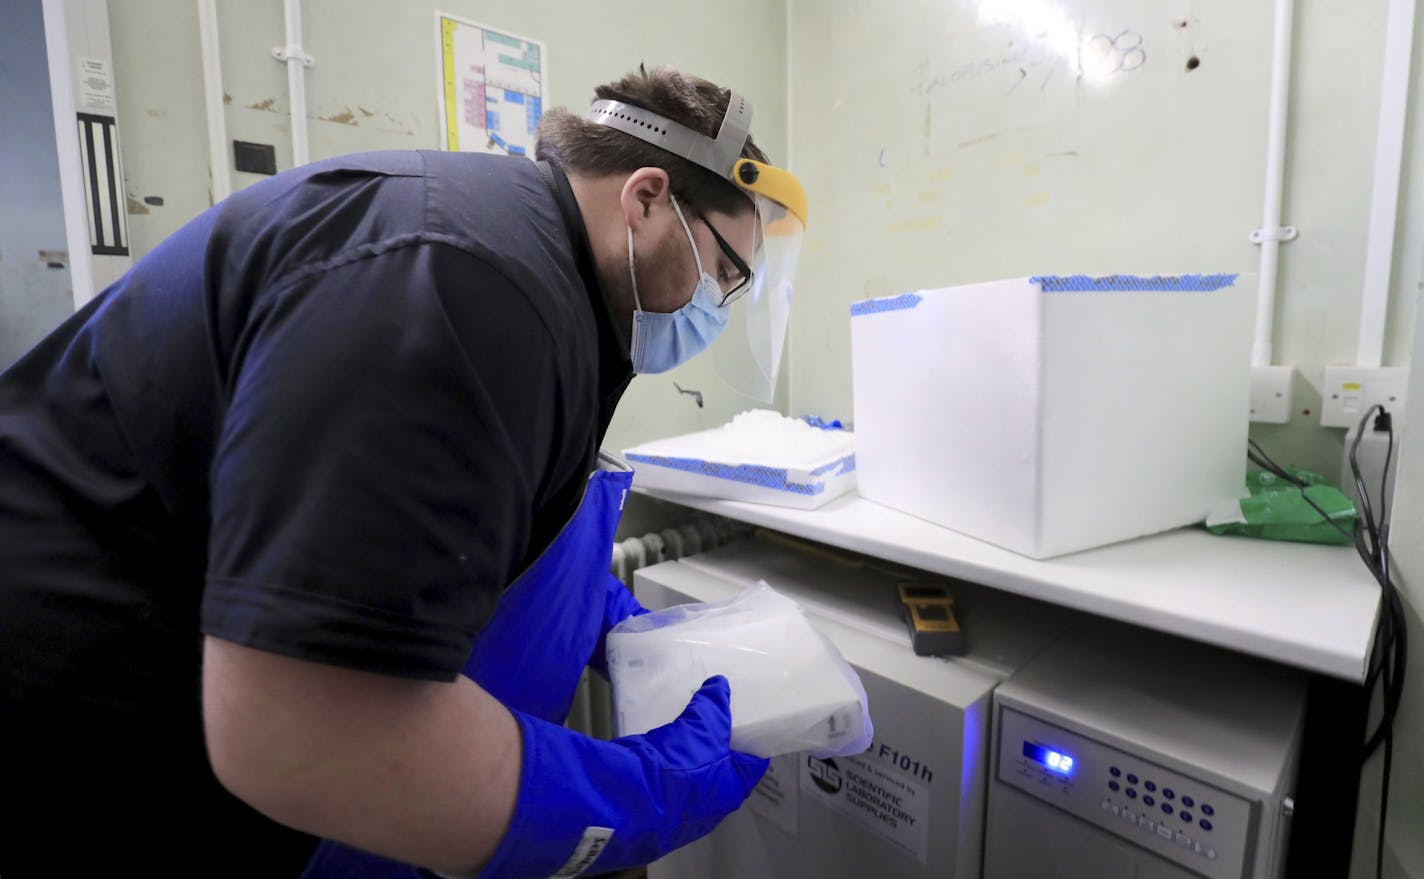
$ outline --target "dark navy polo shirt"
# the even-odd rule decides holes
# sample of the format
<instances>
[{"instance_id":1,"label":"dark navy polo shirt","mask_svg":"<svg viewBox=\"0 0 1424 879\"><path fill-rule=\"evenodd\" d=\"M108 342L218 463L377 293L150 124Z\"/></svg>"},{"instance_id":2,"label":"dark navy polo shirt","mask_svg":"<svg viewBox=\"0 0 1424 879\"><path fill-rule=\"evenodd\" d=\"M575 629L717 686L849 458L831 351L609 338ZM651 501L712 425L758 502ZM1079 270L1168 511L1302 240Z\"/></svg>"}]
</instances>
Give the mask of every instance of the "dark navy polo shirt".
<instances>
[{"instance_id":1,"label":"dark navy polo shirt","mask_svg":"<svg viewBox=\"0 0 1424 879\"><path fill-rule=\"evenodd\" d=\"M631 375L626 346L593 275L585 230L566 179L556 168L547 183L533 162L516 158L437 152L366 153L315 163L246 188L177 231L0 377L0 713L24 712L33 732L53 718L84 718L166 742L173 724L172 760L201 757L199 663L202 634L290 656L412 678L453 680L502 589L549 542L576 506L617 400Z\"/></svg>"}]
</instances>

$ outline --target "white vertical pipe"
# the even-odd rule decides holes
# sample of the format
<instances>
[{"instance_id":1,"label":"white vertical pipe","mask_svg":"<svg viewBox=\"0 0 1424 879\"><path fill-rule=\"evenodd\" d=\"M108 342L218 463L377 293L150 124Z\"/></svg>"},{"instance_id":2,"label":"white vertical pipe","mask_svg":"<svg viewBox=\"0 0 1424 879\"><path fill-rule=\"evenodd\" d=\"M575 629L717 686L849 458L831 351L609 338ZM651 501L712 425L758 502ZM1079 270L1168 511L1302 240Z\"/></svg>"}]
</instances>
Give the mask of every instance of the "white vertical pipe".
<instances>
[{"instance_id":1,"label":"white vertical pipe","mask_svg":"<svg viewBox=\"0 0 1424 879\"><path fill-rule=\"evenodd\" d=\"M1275 11L1274 41L1266 165L1266 186L1258 283L1258 297L1256 323L1256 337L1252 353L1252 366L1267 366L1273 362L1272 339L1277 281L1286 140L1286 126L1289 92L1293 21L1293 0L1276 0Z\"/></svg>"},{"instance_id":2,"label":"white vertical pipe","mask_svg":"<svg viewBox=\"0 0 1424 879\"><path fill-rule=\"evenodd\" d=\"M301 11L300 0L284 0L286 39L286 58L292 135L293 167L306 164L309 160L306 101L304 81L304 68L306 57L302 44Z\"/></svg>"},{"instance_id":3,"label":"white vertical pipe","mask_svg":"<svg viewBox=\"0 0 1424 879\"><path fill-rule=\"evenodd\" d=\"M1386 22L1383 76L1379 112L1375 170L1361 309L1361 316L1356 366L1381 367L1387 315L1410 78L1414 30L1415 0L1391 0Z\"/></svg>"},{"instance_id":4,"label":"white vertical pipe","mask_svg":"<svg viewBox=\"0 0 1424 879\"><path fill-rule=\"evenodd\" d=\"M197 0L207 124L212 203L216 204L231 194L231 181L227 149L227 138L225 126L225 109L220 60L216 0Z\"/></svg>"},{"instance_id":5,"label":"white vertical pipe","mask_svg":"<svg viewBox=\"0 0 1424 879\"><path fill-rule=\"evenodd\" d=\"M784 69L786 88L785 136L786 140L786 168L794 168L793 112L795 104L793 38L792 34L793 0L786 0L784 18L786 55ZM780 382L785 389L781 409L783 415L798 410L795 404L800 402L797 388L795 344L790 326L784 333L782 356L785 367Z\"/></svg>"}]
</instances>

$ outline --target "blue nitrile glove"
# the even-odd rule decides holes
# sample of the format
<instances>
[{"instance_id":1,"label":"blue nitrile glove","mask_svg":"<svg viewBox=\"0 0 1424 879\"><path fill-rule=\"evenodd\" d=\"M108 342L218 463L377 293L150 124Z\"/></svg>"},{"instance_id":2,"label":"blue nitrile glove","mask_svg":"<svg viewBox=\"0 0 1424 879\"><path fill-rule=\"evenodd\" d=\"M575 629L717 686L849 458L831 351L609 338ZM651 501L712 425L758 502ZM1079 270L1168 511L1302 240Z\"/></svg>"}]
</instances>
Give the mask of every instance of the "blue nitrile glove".
<instances>
[{"instance_id":1,"label":"blue nitrile glove","mask_svg":"<svg viewBox=\"0 0 1424 879\"><path fill-rule=\"evenodd\" d=\"M607 579L605 609L600 633L589 664L606 679L608 675L606 652L606 642L609 631L628 618L649 613L636 599L629 588L610 573Z\"/></svg>"},{"instance_id":2,"label":"blue nitrile glove","mask_svg":"<svg viewBox=\"0 0 1424 879\"><path fill-rule=\"evenodd\" d=\"M480 876L484 879L543 879L609 871L646 864L709 833L726 816L739 807L765 773L770 761L730 750L730 699L727 681L720 676L708 679L676 721L641 735L606 741L594 739L517 711L513 713L523 735L523 756L519 793L512 821L497 851Z\"/></svg>"},{"instance_id":3,"label":"blue nitrile glove","mask_svg":"<svg viewBox=\"0 0 1424 879\"><path fill-rule=\"evenodd\" d=\"M480 632L463 672L506 706L556 724L566 719L583 671L591 663L606 676L605 639L609 629L631 615L646 613L622 582L606 572L592 576L590 585L576 588L579 577L521 580L504 593L489 623Z\"/></svg>"}]
</instances>

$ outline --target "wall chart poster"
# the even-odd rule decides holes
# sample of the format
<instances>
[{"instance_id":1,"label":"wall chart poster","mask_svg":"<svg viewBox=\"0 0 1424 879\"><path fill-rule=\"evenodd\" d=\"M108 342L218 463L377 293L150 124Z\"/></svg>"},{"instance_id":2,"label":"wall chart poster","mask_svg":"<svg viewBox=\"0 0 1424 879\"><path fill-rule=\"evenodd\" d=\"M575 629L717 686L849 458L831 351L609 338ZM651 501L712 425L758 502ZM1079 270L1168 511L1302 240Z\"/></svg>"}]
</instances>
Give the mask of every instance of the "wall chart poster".
<instances>
[{"instance_id":1,"label":"wall chart poster","mask_svg":"<svg viewBox=\"0 0 1424 879\"><path fill-rule=\"evenodd\" d=\"M441 147L449 151L490 152L533 157L537 129L548 90L548 49L540 42L437 11L435 15L440 65L440 117Z\"/></svg>"}]
</instances>

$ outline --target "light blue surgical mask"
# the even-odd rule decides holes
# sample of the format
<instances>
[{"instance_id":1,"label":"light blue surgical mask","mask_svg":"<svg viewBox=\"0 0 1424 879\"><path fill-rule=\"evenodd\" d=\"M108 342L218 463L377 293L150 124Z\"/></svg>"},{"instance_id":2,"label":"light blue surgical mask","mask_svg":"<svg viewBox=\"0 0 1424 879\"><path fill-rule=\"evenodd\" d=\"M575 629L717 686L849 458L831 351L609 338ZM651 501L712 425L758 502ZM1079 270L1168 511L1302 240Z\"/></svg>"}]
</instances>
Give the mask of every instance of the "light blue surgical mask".
<instances>
[{"instance_id":1,"label":"light blue surgical mask","mask_svg":"<svg viewBox=\"0 0 1424 879\"><path fill-rule=\"evenodd\" d=\"M700 275L690 301L673 313L649 312L642 310L638 297L633 252L633 238L631 226L628 230L628 253L635 308L633 316L631 351L633 371L640 374L653 374L669 371L706 349L727 324L730 310L720 307L722 292L716 280L703 269L695 241L676 199L670 195L672 204L691 245Z\"/></svg>"}]
</instances>

